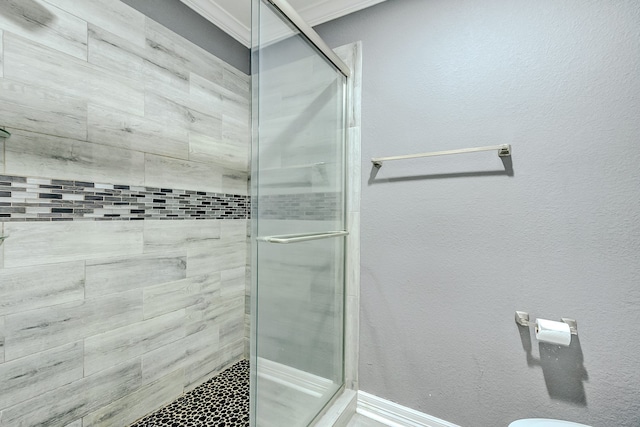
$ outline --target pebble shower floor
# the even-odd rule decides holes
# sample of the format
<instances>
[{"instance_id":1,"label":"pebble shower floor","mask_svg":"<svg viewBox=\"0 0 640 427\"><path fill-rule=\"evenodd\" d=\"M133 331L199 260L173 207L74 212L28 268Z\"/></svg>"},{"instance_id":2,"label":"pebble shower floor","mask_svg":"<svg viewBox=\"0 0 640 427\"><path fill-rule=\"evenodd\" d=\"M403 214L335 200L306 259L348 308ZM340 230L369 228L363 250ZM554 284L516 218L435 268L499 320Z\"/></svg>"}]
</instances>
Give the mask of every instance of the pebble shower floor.
<instances>
[{"instance_id":1,"label":"pebble shower floor","mask_svg":"<svg viewBox=\"0 0 640 427\"><path fill-rule=\"evenodd\" d=\"M245 359L230 367L215 377L182 396L170 404L147 416L134 423L129 427L249 427L249 362Z\"/></svg>"}]
</instances>

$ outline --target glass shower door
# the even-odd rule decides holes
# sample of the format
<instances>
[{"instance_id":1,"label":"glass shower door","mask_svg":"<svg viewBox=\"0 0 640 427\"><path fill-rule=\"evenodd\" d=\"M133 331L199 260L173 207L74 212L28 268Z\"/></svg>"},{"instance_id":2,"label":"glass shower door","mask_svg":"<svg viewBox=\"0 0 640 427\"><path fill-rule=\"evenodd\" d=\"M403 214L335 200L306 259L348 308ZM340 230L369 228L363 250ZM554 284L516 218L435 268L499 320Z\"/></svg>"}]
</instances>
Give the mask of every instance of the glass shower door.
<instances>
[{"instance_id":1,"label":"glass shower door","mask_svg":"<svg viewBox=\"0 0 640 427\"><path fill-rule=\"evenodd\" d=\"M344 324L345 180L345 77L270 1L254 0L253 94L254 134L252 172L253 204L252 368L252 425L261 427L308 426L344 384L343 350Z\"/></svg>"}]
</instances>

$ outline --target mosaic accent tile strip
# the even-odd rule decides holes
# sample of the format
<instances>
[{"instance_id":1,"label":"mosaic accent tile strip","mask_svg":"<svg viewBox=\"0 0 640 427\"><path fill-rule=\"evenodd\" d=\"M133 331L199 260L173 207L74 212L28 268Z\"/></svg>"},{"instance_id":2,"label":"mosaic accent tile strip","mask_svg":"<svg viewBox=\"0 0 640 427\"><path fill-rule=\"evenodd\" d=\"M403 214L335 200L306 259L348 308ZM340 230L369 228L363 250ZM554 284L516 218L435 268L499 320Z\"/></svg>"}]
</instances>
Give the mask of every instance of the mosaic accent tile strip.
<instances>
[{"instance_id":1,"label":"mosaic accent tile strip","mask_svg":"<svg viewBox=\"0 0 640 427\"><path fill-rule=\"evenodd\" d=\"M248 360L243 360L222 372L217 376L184 395L163 408L134 423L129 427L167 427L182 426L205 427L249 427L249 364Z\"/></svg>"},{"instance_id":2,"label":"mosaic accent tile strip","mask_svg":"<svg viewBox=\"0 0 640 427\"><path fill-rule=\"evenodd\" d=\"M249 219L250 201L248 196L176 189L104 184L90 182L0 175L0 221L62 221L95 220L142 220L149 219L158 220L239 219Z\"/></svg>"},{"instance_id":3,"label":"mosaic accent tile strip","mask_svg":"<svg viewBox=\"0 0 640 427\"><path fill-rule=\"evenodd\" d=\"M263 196L259 197L258 211L261 219L277 219L281 220L285 219L298 220L326 220L329 218L336 218L342 210L343 197L342 193L334 192L320 192L316 193L288 194Z\"/></svg>"}]
</instances>

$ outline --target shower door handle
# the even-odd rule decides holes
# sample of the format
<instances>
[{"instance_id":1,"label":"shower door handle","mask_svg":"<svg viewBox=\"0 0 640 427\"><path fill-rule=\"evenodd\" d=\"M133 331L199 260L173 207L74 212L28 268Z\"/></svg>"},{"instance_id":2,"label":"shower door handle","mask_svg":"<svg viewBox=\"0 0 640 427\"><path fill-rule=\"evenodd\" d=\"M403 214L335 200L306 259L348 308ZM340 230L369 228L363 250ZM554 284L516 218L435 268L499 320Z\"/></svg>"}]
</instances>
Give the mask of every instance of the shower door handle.
<instances>
[{"instance_id":1,"label":"shower door handle","mask_svg":"<svg viewBox=\"0 0 640 427\"><path fill-rule=\"evenodd\" d=\"M309 233L295 234L281 235L258 237L256 240L270 243L285 244L295 243L329 238L336 237L346 236L350 233L347 231L332 231L328 232Z\"/></svg>"}]
</instances>

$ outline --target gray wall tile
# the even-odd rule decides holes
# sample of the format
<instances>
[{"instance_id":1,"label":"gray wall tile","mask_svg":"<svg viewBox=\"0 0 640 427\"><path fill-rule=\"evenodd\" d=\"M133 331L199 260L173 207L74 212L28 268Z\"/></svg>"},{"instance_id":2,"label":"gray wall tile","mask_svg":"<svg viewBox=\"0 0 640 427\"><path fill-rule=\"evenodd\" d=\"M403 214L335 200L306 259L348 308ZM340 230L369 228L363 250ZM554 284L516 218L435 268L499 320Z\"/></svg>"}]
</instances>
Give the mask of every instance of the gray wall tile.
<instances>
[{"instance_id":1,"label":"gray wall tile","mask_svg":"<svg viewBox=\"0 0 640 427\"><path fill-rule=\"evenodd\" d=\"M220 272L225 269L229 269L244 266L246 262L246 257L244 253L248 248L244 239L235 241L227 239L222 239L215 241L211 241L207 244L195 245L188 248L187 277L199 276L214 271Z\"/></svg>"},{"instance_id":2,"label":"gray wall tile","mask_svg":"<svg viewBox=\"0 0 640 427\"><path fill-rule=\"evenodd\" d=\"M12 361L0 365L0 382L2 386L0 390L0 410L4 409L26 400L36 395L52 390L80 379L83 377L83 347L82 342L76 342Z\"/></svg>"},{"instance_id":3,"label":"gray wall tile","mask_svg":"<svg viewBox=\"0 0 640 427\"><path fill-rule=\"evenodd\" d=\"M148 384L171 374L172 372L181 371L184 365L185 359L187 355L187 348L185 344L191 340L187 337L146 353L142 357L142 367L143 384ZM215 332L216 342L209 342L211 350L217 346L217 331ZM179 384L184 386L184 381Z\"/></svg>"},{"instance_id":4,"label":"gray wall tile","mask_svg":"<svg viewBox=\"0 0 640 427\"><path fill-rule=\"evenodd\" d=\"M162 378L154 382L144 386L138 390L84 417L82 421L84 427L102 427L125 426L130 424L145 415L150 411L161 407L169 403L183 393L184 370L177 370Z\"/></svg>"},{"instance_id":5,"label":"gray wall tile","mask_svg":"<svg viewBox=\"0 0 640 427\"><path fill-rule=\"evenodd\" d=\"M245 99L240 95L236 94L226 89L222 85L222 80L221 76L214 81L209 80L191 71L189 77L189 98L193 106L197 106L197 109L204 111L210 110L219 112L223 116L226 112L223 108L225 98L234 98Z\"/></svg>"},{"instance_id":6,"label":"gray wall tile","mask_svg":"<svg viewBox=\"0 0 640 427\"><path fill-rule=\"evenodd\" d=\"M222 172L222 192L232 194L248 195L248 173L245 171L241 171L230 169L225 168Z\"/></svg>"},{"instance_id":7,"label":"gray wall tile","mask_svg":"<svg viewBox=\"0 0 640 427\"><path fill-rule=\"evenodd\" d=\"M220 289L220 273L214 273L212 274L192 277L174 282L144 288L144 318L147 319L199 304L204 304L208 300L218 294Z\"/></svg>"},{"instance_id":8,"label":"gray wall tile","mask_svg":"<svg viewBox=\"0 0 640 427\"><path fill-rule=\"evenodd\" d=\"M231 90L224 86L223 82L218 80L214 81L209 80L191 71L189 89L191 105L196 109L204 112L213 110L219 112L224 116L228 116L240 121L248 122L250 118L250 103L249 92L238 91ZM244 132L250 130L245 126Z\"/></svg>"},{"instance_id":9,"label":"gray wall tile","mask_svg":"<svg viewBox=\"0 0 640 427\"><path fill-rule=\"evenodd\" d=\"M189 133L189 160L208 163L214 163L218 165L227 165L228 168L244 171L248 171L248 158L249 148L247 144L244 145L225 140L222 137L216 138L209 135L201 134L193 131ZM225 119L223 117L223 128Z\"/></svg>"},{"instance_id":10,"label":"gray wall tile","mask_svg":"<svg viewBox=\"0 0 640 427\"><path fill-rule=\"evenodd\" d=\"M132 6L144 13L152 19L160 23L185 38L209 51L226 62L239 69L246 74L250 73L249 49L200 15L182 2L158 2L154 0L123 0L123 2Z\"/></svg>"},{"instance_id":11,"label":"gray wall tile","mask_svg":"<svg viewBox=\"0 0 640 427\"><path fill-rule=\"evenodd\" d=\"M80 2L73 0L45 0L49 3L53 4L62 9L67 11L84 20L92 23L124 38L140 46L145 46L145 41L144 27L146 19L143 14L127 6L120 1L102 0L84 0Z\"/></svg>"},{"instance_id":12,"label":"gray wall tile","mask_svg":"<svg viewBox=\"0 0 640 427\"><path fill-rule=\"evenodd\" d=\"M243 339L222 348L215 353L192 363L187 363L185 370L185 391L191 390L209 379L211 374L219 372L242 358L244 346Z\"/></svg>"},{"instance_id":13,"label":"gray wall tile","mask_svg":"<svg viewBox=\"0 0 640 427\"><path fill-rule=\"evenodd\" d=\"M120 37L93 25L89 25L89 42L88 46L90 63L115 72L120 75L134 79L155 88L184 94L189 92L189 71L184 63L166 52L155 52L148 48L138 46L129 40Z\"/></svg>"},{"instance_id":14,"label":"gray wall tile","mask_svg":"<svg viewBox=\"0 0 640 427\"><path fill-rule=\"evenodd\" d=\"M202 364L211 361L218 364L219 346L219 336L214 327L186 337L183 342L186 350L185 355L181 363L184 368L185 366L185 376L188 370L192 369L192 365ZM185 385L189 384L187 378L185 378ZM214 352L209 351L212 348L216 348ZM209 372L213 371L212 368Z\"/></svg>"},{"instance_id":15,"label":"gray wall tile","mask_svg":"<svg viewBox=\"0 0 640 427\"><path fill-rule=\"evenodd\" d=\"M188 70L196 73L211 81L223 81L223 69L232 69L232 67L195 45L182 38L176 36L172 31L152 20L146 19L146 39L148 50L153 57L159 61L165 61L170 60L175 62L177 60L183 63Z\"/></svg>"},{"instance_id":16,"label":"gray wall tile","mask_svg":"<svg viewBox=\"0 0 640 427\"><path fill-rule=\"evenodd\" d=\"M69 179L102 182L126 183L130 185L144 185L144 155L138 152L75 140L67 139L19 130L11 130L12 136L6 140L6 173L18 175L55 177L62 179Z\"/></svg>"},{"instance_id":17,"label":"gray wall tile","mask_svg":"<svg viewBox=\"0 0 640 427\"><path fill-rule=\"evenodd\" d=\"M200 379L204 376L210 375L220 370L221 365L227 366L233 362L229 356L225 360L221 360L220 355L219 337L217 324L205 330L199 331L171 344L148 353L143 356L143 377L145 381L152 381L173 371L184 368L192 372L199 365L207 364L207 366L201 366L200 372L204 375L197 378ZM192 383L188 380L185 384Z\"/></svg>"},{"instance_id":18,"label":"gray wall tile","mask_svg":"<svg viewBox=\"0 0 640 427\"><path fill-rule=\"evenodd\" d=\"M246 253L247 249L246 236L246 220L226 220L220 222L221 230L221 236L220 240L210 240L198 245L191 245L188 249L187 277L191 277L206 274L213 271L219 272L235 268L246 266Z\"/></svg>"},{"instance_id":19,"label":"gray wall tile","mask_svg":"<svg viewBox=\"0 0 640 427\"><path fill-rule=\"evenodd\" d=\"M145 98L145 113L150 119L164 123L172 123L172 126L178 126L179 128L206 134L216 138L222 136L222 116L221 111L217 111L203 106L192 101L190 97L183 94L162 92L150 88L146 91Z\"/></svg>"},{"instance_id":20,"label":"gray wall tile","mask_svg":"<svg viewBox=\"0 0 640 427\"><path fill-rule=\"evenodd\" d=\"M6 31L4 35L4 76L23 83L37 86L45 82L50 89L64 92L70 96L85 98L94 103L120 109L135 114L144 114L144 94L140 84L99 67L94 66L83 60L73 58L60 52L35 43Z\"/></svg>"},{"instance_id":21,"label":"gray wall tile","mask_svg":"<svg viewBox=\"0 0 640 427\"><path fill-rule=\"evenodd\" d=\"M111 32L105 30L93 24L89 24L88 29L88 62L99 67L108 69L122 76L132 79L142 79L144 66L144 47L138 45Z\"/></svg>"},{"instance_id":22,"label":"gray wall tile","mask_svg":"<svg viewBox=\"0 0 640 427\"><path fill-rule=\"evenodd\" d=\"M86 275L85 294L88 299L98 296L175 281L186 277L186 250L182 252L164 253L155 253L143 255L112 258L103 258L87 261L86 266ZM0 270L0 278L3 274Z\"/></svg>"},{"instance_id":23,"label":"gray wall tile","mask_svg":"<svg viewBox=\"0 0 640 427\"><path fill-rule=\"evenodd\" d=\"M85 356L84 361L85 375L90 375L94 373L136 357L185 337L185 311L183 309L175 311L140 322L132 324L97 335L92 336L85 339Z\"/></svg>"},{"instance_id":24,"label":"gray wall tile","mask_svg":"<svg viewBox=\"0 0 640 427\"><path fill-rule=\"evenodd\" d=\"M81 98L68 96L61 92L33 85L25 84L7 79L1 79L0 84L0 114L2 114L2 125L7 127L21 129L39 133L84 140L87 135L87 101Z\"/></svg>"},{"instance_id":25,"label":"gray wall tile","mask_svg":"<svg viewBox=\"0 0 640 427\"><path fill-rule=\"evenodd\" d=\"M143 225L139 222L66 222L44 223L25 223L11 222L5 224L5 233L12 236L3 243L5 250L5 268L108 257L142 254L143 244Z\"/></svg>"},{"instance_id":26,"label":"gray wall tile","mask_svg":"<svg viewBox=\"0 0 640 427\"><path fill-rule=\"evenodd\" d=\"M244 310L244 305L239 305L228 313L228 318L221 321L219 335L220 345L223 346L230 345L234 343L242 342L242 354L244 351L244 316L243 318Z\"/></svg>"},{"instance_id":27,"label":"gray wall tile","mask_svg":"<svg viewBox=\"0 0 640 427\"><path fill-rule=\"evenodd\" d=\"M166 187L185 188L197 190L223 193L222 176L222 170L214 165L171 158L149 154L146 154L144 166L145 176L145 182L147 186Z\"/></svg>"},{"instance_id":28,"label":"gray wall tile","mask_svg":"<svg viewBox=\"0 0 640 427\"><path fill-rule=\"evenodd\" d=\"M136 359L106 370L46 393L37 396L0 412L0 426L13 427L19 425L25 426L46 425L65 425L138 389L141 384L141 371L140 360Z\"/></svg>"},{"instance_id":29,"label":"gray wall tile","mask_svg":"<svg viewBox=\"0 0 640 427\"><path fill-rule=\"evenodd\" d=\"M224 142L242 147L246 147L250 146L249 115L249 110L233 113L233 102L225 100L223 104L226 111L230 111L231 114L226 114L223 116L222 131L222 138ZM227 110L230 106L231 103L231 109Z\"/></svg>"},{"instance_id":30,"label":"gray wall tile","mask_svg":"<svg viewBox=\"0 0 640 427\"><path fill-rule=\"evenodd\" d=\"M31 267L0 269L0 283L2 283L2 297L0 301L0 315L10 314L84 299L85 294L85 266L83 261L77 262L29 266Z\"/></svg>"},{"instance_id":31,"label":"gray wall tile","mask_svg":"<svg viewBox=\"0 0 640 427\"><path fill-rule=\"evenodd\" d=\"M223 73L222 86L226 88L235 93L242 94L248 99L250 99L250 77L246 74L243 73L238 70L231 67L225 67ZM206 75L200 74L203 75L206 79Z\"/></svg>"},{"instance_id":32,"label":"gray wall tile","mask_svg":"<svg viewBox=\"0 0 640 427\"><path fill-rule=\"evenodd\" d=\"M187 221L173 222L148 220L150 221L144 221L144 253L173 250L182 250L194 247L201 246L210 242L219 240L221 235L221 223L226 221L213 220L197 221Z\"/></svg>"},{"instance_id":33,"label":"gray wall tile","mask_svg":"<svg viewBox=\"0 0 640 427\"><path fill-rule=\"evenodd\" d=\"M28 355L110 330L134 323L142 320L142 290L137 290L130 291L98 298L63 304L6 316L5 356L7 361Z\"/></svg>"},{"instance_id":34,"label":"gray wall tile","mask_svg":"<svg viewBox=\"0 0 640 427\"><path fill-rule=\"evenodd\" d=\"M4 347L5 340L5 318L4 316L0 316L0 364L5 362L5 357Z\"/></svg>"},{"instance_id":35,"label":"gray wall tile","mask_svg":"<svg viewBox=\"0 0 640 427\"><path fill-rule=\"evenodd\" d=\"M243 266L232 269L225 270L221 272L221 296L227 298L232 298L244 296L246 280L246 267Z\"/></svg>"},{"instance_id":36,"label":"gray wall tile","mask_svg":"<svg viewBox=\"0 0 640 427\"><path fill-rule=\"evenodd\" d=\"M0 30L0 77L3 77L3 36L3 32L4 31Z\"/></svg>"},{"instance_id":37,"label":"gray wall tile","mask_svg":"<svg viewBox=\"0 0 640 427\"><path fill-rule=\"evenodd\" d=\"M27 2L19 0L5 0L0 11L0 27L6 30L47 46L56 50L84 60L87 58L87 23L83 20L42 0L35 0Z\"/></svg>"},{"instance_id":38,"label":"gray wall tile","mask_svg":"<svg viewBox=\"0 0 640 427\"><path fill-rule=\"evenodd\" d=\"M13 385L0 409L0 425L124 425L178 396L186 384L198 384L236 360L238 352L220 348L220 329L224 330L224 343L236 339L235 315L245 303L237 293L247 246L240 230L248 221L216 220L225 207L233 218L243 218L246 199L220 194L224 189L246 195L249 136L249 77L116 0L35 0L26 6L11 0L0 11L0 115L14 136L0 142L0 172L21 185L6 185L0 213L11 212L1 232L12 237L0 246L0 279L6 292L0 303L0 369ZM18 7L25 7L38 24L48 17L38 7L54 11L57 18L37 33L19 27ZM181 218L207 218L199 221L160 221L151 218L175 219L175 210ZM81 370L73 367L79 356L85 378L76 377ZM129 209L144 198L147 209ZM51 179L68 181L53 189ZM62 195L62 199L46 199L39 196ZM23 378L13 374L21 369L28 372ZM188 210L179 211L182 202L191 204ZM101 192L104 200L88 199Z\"/></svg>"},{"instance_id":39,"label":"gray wall tile","mask_svg":"<svg viewBox=\"0 0 640 427\"><path fill-rule=\"evenodd\" d=\"M197 334L206 329L210 330L214 334L218 335L222 322L234 317L239 320L244 316L238 315L238 311L244 311L244 297L224 297L219 294L215 294L209 299L198 304L190 306L186 308L186 334L189 335Z\"/></svg>"},{"instance_id":40,"label":"gray wall tile","mask_svg":"<svg viewBox=\"0 0 640 427\"><path fill-rule=\"evenodd\" d=\"M0 268L4 268L4 244L0 244ZM4 226L4 222L0 222L0 235L5 236ZM2 148L2 144L0 142L0 149ZM1 160L2 156L0 156Z\"/></svg>"},{"instance_id":41,"label":"gray wall tile","mask_svg":"<svg viewBox=\"0 0 640 427\"><path fill-rule=\"evenodd\" d=\"M189 153L189 132L179 127L169 126L165 123L156 122L147 118L100 106L90 105L88 111L88 141L110 146L187 160ZM170 188L178 188L173 183Z\"/></svg>"}]
</instances>

